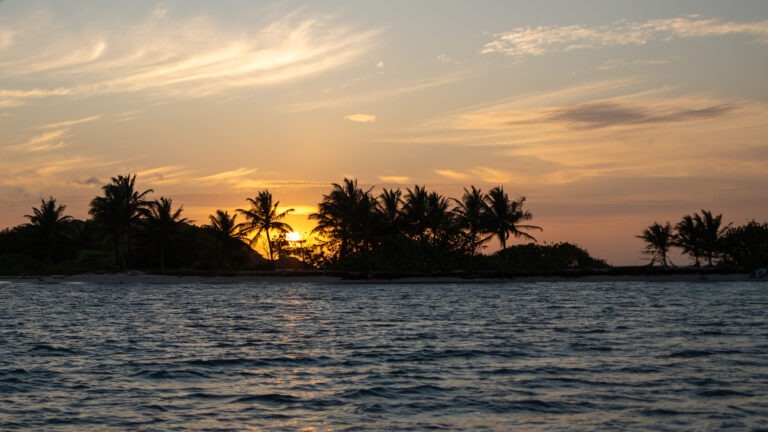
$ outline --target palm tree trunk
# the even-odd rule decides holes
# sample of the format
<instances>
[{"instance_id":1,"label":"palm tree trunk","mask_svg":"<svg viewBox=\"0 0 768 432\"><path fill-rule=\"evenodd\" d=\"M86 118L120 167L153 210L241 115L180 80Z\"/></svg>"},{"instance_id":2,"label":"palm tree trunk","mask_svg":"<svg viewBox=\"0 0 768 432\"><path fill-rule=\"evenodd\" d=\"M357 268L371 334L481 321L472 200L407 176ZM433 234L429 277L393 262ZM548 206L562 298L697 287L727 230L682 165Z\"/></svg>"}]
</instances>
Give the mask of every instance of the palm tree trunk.
<instances>
[{"instance_id":1,"label":"palm tree trunk","mask_svg":"<svg viewBox=\"0 0 768 432\"><path fill-rule=\"evenodd\" d=\"M265 232L267 239L269 255L270 259L274 265L274 259L271 239L270 236L268 227L265 231Z\"/></svg>"}]
</instances>

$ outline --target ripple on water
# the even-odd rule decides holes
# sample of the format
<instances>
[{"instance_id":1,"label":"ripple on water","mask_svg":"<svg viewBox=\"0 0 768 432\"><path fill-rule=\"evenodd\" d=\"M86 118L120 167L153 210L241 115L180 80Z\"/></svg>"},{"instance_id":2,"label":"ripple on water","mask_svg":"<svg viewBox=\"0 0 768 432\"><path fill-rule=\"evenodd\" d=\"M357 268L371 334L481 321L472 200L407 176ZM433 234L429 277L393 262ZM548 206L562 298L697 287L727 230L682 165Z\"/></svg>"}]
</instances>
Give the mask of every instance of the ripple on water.
<instances>
[{"instance_id":1,"label":"ripple on water","mask_svg":"<svg viewBox=\"0 0 768 432\"><path fill-rule=\"evenodd\" d=\"M334 285L299 283L270 283L96 286L87 284L43 285L0 281L0 430L191 430L292 430L304 428L343 430L767 430L768 420L766 374L768 347L768 291L759 283L694 284L524 283Z\"/></svg>"}]
</instances>

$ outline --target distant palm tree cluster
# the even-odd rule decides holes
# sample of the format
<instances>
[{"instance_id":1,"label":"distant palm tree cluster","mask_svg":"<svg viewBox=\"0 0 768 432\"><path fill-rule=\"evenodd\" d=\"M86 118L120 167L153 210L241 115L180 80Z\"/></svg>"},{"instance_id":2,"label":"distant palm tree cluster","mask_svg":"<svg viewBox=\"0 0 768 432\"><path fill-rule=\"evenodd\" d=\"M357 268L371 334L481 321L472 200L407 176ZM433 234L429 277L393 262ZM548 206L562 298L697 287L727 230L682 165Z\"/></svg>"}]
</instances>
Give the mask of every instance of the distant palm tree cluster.
<instances>
[{"instance_id":1,"label":"distant palm tree cluster","mask_svg":"<svg viewBox=\"0 0 768 432\"><path fill-rule=\"evenodd\" d=\"M501 186L493 188L486 194L473 186L459 199L448 198L435 192L428 192L425 187L416 185L413 189L383 189L377 197L372 192L372 188L365 190L359 187L356 180L344 179L343 184L333 184L333 190L325 196L319 205L319 211L309 216L318 222L314 232L327 237L326 245L339 260L352 255L372 252L397 239L408 240L423 244L457 248L471 255L477 254L481 246L494 236L500 241L502 249L506 249L509 236L535 241L534 237L525 231L542 229L537 226L524 223L532 219L531 213L524 208L525 197L511 199Z\"/></svg>"},{"instance_id":2,"label":"distant palm tree cluster","mask_svg":"<svg viewBox=\"0 0 768 432\"><path fill-rule=\"evenodd\" d=\"M718 264L730 265L742 268L760 267L768 265L768 223L759 223L754 220L742 226L734 227L732 223L724 224L722 214L714 216L711 211L703 210L699 213L684 216L673 228L669 222L662 224L655 222L644 230L642 234L637 236L647 242L643 252L650 257L650 265L657 264L666 267L673 264L668 255L673 247L680 248L683 253L691 258L695 267L700 267L703 261L710 267Z\"/></svg>"},{"instance_id":3,"label":"distant palm tree cluster","mask_svg":"<svg viewBox=\"0 0 768 432\"><path fill-rule=\"evenodd\" d=\"M246 200L248 206L234 211L216 210L206 225L198 226L183 216L183 206L176 207L170 198L148 199L153 189L137 190L135 175L118 175L101 188L103 193L90 201L88 220L77 220L65 214L66 207L51 196L27 216L29 223L0 231L0 269L17 273L51 271L75 272L98 269L159 268L217 270L269 269L290 254L305 267L362 271L423 271L470 269L508 269L517 265L536 270L606 265L603 261L594 259L581 249L571 244L537 245L530 232L542 229L529 223L533 216L525 207L525 197L512 199L500 185L485 193L472 185L460 199L449 198L418 185L407 189L384 189L376 196L371 189L360 188L356 180L345 179L322 198L317 211L309 216L316 224L311 242L289 242L285 235L294 229L282 220L294 209L279 210L279 204L267 189ZM479 252L493 238L498 240L501 250L490 257ZM518 238L529 244L509 247L509 238ZM263 240L266 259L254 251Z\"/></svg>"}]
</instances>

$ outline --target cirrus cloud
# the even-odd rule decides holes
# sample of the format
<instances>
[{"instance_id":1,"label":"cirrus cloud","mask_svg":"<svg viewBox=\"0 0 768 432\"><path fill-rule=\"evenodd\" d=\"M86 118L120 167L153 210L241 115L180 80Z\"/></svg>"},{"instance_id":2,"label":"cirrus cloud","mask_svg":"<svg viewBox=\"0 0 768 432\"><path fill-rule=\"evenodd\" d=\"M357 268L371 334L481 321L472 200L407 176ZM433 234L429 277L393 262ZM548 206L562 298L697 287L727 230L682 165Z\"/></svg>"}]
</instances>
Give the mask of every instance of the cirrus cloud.
<instances>
[{"instance_id":1,"label":"cirrus cloud","mask_svg":"<svg viewBox=\"0 0 768 432\"><path fill-rule=\"evenodd\" d=\"M495 39L484 46L480 53L498 53L517 58L529 56L539 56L555 52L565 52L580 49L616 46L643 45L653 41L737 34L755 36L757 41L763 43L768 42L768 20L753 22L726 22L716 19L705 19L695 15L684 17L651 20L644 22L634 22L622 20L609 25L591 27L579 25L557 26L518 27L506 32L494 34Z\"/></svg>"},{"instance_id":2,"label":"cirrus cloud","mask_svg":"<svg viewBox=\"0 0 768 432\"><path fill-rule=\"evenodd\" d=\"M54 96L89 96L105 94L145 92L154 96L192 98L219 93L229 89L272 85L317 74L349 63L371 46L375 30L360 31L347 25L337 23L328 17L306 17L294 12L256 29L239 29L202 17L183 20L169 18L167 13L153 13L146 21L121 29L99 29L95 27L84 33L74 33L65 29L59 32L59 37L42 39L37 36L59 23L43 20L17 25L2 34L15 36L12 44L9 36L0 36L0 42L6 45L0 63L0 78L21 79L35 88L0 88L0 107L19 106L35 99ZM50 82L61 83L55 90L45 86Z\"/></svg>"}]
</instances>

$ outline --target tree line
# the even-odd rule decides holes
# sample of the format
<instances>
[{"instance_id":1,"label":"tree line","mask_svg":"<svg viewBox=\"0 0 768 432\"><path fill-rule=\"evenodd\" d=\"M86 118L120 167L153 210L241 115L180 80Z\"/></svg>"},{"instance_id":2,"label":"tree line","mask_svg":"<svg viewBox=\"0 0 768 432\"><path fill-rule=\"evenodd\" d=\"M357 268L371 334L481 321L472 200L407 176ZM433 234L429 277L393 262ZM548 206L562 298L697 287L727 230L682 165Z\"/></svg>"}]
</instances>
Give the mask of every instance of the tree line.
<instances>
[{"instance_id":1,"label":"tree line","mask_svg":"<svg viewBox=\"0 0 768 432\"><path fill-rule=\"evenodd\" d=\"M650 257L649 265L659 264L665 268L673 264L668 256L672 248L678 248L693 261L693 266L700 267L704 262L707 267L718 265L730 266L740 269L751 270L768 265L768 223L760 223L754 220L740 226L733 226L733 223L724 224L722 214L714 215L709 211L702 209L701 212L683 216L681 220L673 226L668 222L662 224L655 222L637 236L645 241L646 246L643 252Z\"/></svg>"},{"instance_id":2,"label":"tree line","mask_svg":"<svg viewBox=\"0 0 768 432\"><path fill-rule=\"evenodd\" d=\"M372 188L362 189L354 179L345 179L324 196L310 219L316 222L311 242L289 242L285 235L294 229L282 220L294 209L279 211L279 204L267 189L246 200L248 205L233 212L218 210L209 216L208 223L198 226L184 216L183 206L176 206L171 198L148 199L153 189L139 190L136 186L136 175L115 176L90 203L87 220L77 220L66 214L66 206L51 197L45 199L26 216L28 223L0 231L0 271L19 273L144 269L252 270L273 268L286 259L292 266L353 271L422 272L462 270L490 270L531 271L571 268L606 267L606 262L591 257L583 249L568 243L537 245L532 233L543 229L530 223L533 217L525 207L525 196L513 200L500 185L485 193L472 185L459 199L447 197L418 185L405 189L384 189L376 195ZM498 240L502 250L486 256L480 252L493 238ZM528 244L509 246L510 238L521 239ZM255 250L260 241L265 244L264 257Z\"/></svg>"}]
</instances>

